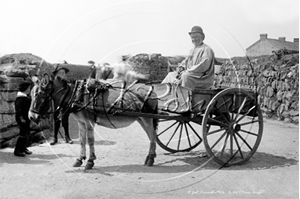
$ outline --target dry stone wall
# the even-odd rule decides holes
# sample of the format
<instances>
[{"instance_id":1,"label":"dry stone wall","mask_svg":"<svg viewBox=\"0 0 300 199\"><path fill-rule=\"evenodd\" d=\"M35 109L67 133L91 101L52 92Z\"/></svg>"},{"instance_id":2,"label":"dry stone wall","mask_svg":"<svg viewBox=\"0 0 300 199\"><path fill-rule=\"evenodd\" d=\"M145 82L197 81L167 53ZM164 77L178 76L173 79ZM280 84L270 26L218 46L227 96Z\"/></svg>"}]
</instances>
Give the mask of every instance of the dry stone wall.
<instances>
[{"instance_id":1,"label":"dry stone wall","mask_svg":"<svg viewBox=\"0 0 300 199\"><path fill-rule=\"evenodd\" d=\"M51 65L47 63L40 58L31 54L16 54L6 55L0 58L0 149L8 146L12 147L15 145L16 139L19 134L19 129L17 124L15 120L15 114L14 101L18 92L17 88L19 83L24 80L28 79L32 75L38 75L39 72L44 72L53 70ZM48 117L40 122L39 125L32 123L31 128L32 128L30 137L28 138L30 142L37 141L50 137L52 133L52 117L49 115Z\"/></svg>"},{"instance_id":2,"label":"dry stone wall","mask_svg":"<svg viewBox=\"0 0 300 199\"><path fill-rule=\"evenodd\" d=\"M132 65L134 70L135 71L139 72L141 74L148 76L148 82L155 83L160 83L168 73L168 58L163 56L160 54L138 54L134 56L130 58L129 57L128 63Z\"/></svg>"},{"instance_id":3,"label":"dry stone wall","mask_svg":"<svg viewBox=\"0 0 300 199\"><path fill-rule=\"evenodd\" d=\"M249 88L257 91L258 95L258 101L265 115L271 117L293 123L299 123L299 54L284 54L280 56L264 56L253 58L251 58L251 62L246 58L232 58L231 60L227 60L221 67L218 73L215 77L215 86L225 86L234 87Z\"/></svg>"}]
</instances>

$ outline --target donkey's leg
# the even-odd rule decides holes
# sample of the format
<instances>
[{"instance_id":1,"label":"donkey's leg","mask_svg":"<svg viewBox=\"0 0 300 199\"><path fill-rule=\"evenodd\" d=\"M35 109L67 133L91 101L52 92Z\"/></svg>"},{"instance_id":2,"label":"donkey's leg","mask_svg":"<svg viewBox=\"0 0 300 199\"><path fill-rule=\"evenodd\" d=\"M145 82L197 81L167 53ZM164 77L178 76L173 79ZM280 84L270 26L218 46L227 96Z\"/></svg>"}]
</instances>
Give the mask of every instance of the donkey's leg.
<instances>
[{"instance_id":1,"label":"donkey's leg","mask_svg":"<svg viewBox=\"0 0 300 199\"><path fill-rule=\"evenodd\" d=\"M80 167L82 164L82 160L85 160L86 158L86 127L84 122L80 121L78 121L79 133L80 143L81 147L79 159L78 157L73 165L73 167Z\"/></svg>"},{"instance_id":2,"label":"donkey's leg","mask_svg":"<svg viewBox=\"0 0 300 199\"><path fill-rule=\"evenodd\" d=\"M156 138L157 122L155 119L149 118L139 118L138 121L147 134L150 141L149 153L148 154L145 161L144 165L151 166L153 166L154 162L154 158L156 157Z\"/></svg>"},{"instance_id":3,"label":"donkey's leg","mask_svg":"<svg viewBox=\"0 0 300 199\"><path fill-rule=\"evenodd\" d=\"M89 158L85 167L86 170L92 169L94 165L94 160L96 159L94 143L95 142L94 135L94 125L88 122L87 122L86 126L87 132L87 136L89 147Z\"/></svg>"}]
</instances>

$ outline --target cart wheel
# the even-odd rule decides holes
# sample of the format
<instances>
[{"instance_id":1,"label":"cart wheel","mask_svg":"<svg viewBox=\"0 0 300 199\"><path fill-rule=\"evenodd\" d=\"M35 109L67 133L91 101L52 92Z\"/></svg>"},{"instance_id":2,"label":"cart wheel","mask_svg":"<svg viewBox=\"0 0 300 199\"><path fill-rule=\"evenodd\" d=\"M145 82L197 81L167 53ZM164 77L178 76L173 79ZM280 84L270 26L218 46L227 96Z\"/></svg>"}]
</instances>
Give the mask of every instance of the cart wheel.
<instances>
[{"instance_id":1,"label":"cart wheel","mask_svg":"<svg viewBox=\"0 0 300 199\"><path fill-rule=\"evenodd\" d=\"M215 161L223 166L239 165L244 163L252 157L256 151L261 141L263 130L263 118L260 107L255 98L250 92L237 88L230 88L222 91L215 95L208 105L202 122L203 130L203 138L205 147L207 152Z\"/></svg>"},{"instance_id":2,"label":"cart wheel","mask_svg":"<svg viewBox=\"0 0 300 199\"><path fill-rule=\"evenodd\" d=\"M186 152L190 151L199 145L202 141L201 137L199 135L195 129L198 129L201 125L194 122L189 121L175 120L160 120L159 127L157 135L157 142L159 146L160 146L167 151L171 153L182 152Z\"/></svg>"}]
</instances>

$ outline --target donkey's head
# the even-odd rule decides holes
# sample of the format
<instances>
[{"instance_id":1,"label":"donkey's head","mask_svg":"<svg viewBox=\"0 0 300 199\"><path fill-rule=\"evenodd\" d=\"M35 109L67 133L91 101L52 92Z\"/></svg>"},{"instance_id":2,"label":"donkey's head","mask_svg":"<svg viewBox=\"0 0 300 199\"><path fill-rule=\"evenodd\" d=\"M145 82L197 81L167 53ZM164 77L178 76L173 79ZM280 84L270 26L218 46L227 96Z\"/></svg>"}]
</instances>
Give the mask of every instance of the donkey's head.
<instances>
[{"instance_id":1,"label":"donkey's head","mask_svg":"<svg viewBox=\"0 0 300 199\"><path fill-rule=\"evenodd\" d=\"M31 98L32 100L30 109L28 114L30 119L35 122L38 123L43 116L47 113L51 106L51 102L53 91L53 82L51 81L51 77L47 74L45 74L41 81L37 82L34 86L31 91Z\"/></svg>"}]
</instances>

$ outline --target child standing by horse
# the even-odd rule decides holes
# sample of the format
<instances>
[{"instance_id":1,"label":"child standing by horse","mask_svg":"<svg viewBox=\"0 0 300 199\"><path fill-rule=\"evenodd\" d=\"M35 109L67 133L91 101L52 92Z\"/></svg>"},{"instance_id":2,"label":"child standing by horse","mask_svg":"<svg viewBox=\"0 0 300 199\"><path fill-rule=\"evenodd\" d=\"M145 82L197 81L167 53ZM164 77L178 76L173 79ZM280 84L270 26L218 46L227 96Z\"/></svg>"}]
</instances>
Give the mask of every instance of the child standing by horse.
<instances>
[{"instance_id":1,"label":"child standing by horse","mask_svg":"<svg viewBox=\"0 0 300 199\"><path fill-rule=\"evenodd\" d=\"M30 121L28 117L28 114L30 106L31 101L28 95L30 92L32 81L29 80L21 82L18 86L18 90L17 96L14 103L15 107L15 111L16 113L15 118L18 125L19 126L20 134L17 140L17 142L14 150L14 154L15 156L24 157L26 154L29 155L33 153L27 149L27 138L25 137L29 136L30 132Z\"/></svg>"}]
</instances>

